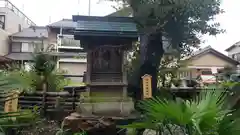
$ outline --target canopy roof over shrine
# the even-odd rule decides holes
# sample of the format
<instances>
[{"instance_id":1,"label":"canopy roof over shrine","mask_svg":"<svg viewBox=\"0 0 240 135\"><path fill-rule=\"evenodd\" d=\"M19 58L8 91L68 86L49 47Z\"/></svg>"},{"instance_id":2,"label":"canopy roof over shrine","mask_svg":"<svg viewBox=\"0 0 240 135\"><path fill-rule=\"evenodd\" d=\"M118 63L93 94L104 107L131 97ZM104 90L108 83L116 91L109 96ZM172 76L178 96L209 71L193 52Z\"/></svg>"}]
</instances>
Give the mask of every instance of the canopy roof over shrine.
<instances>
[{"instance_id":1,"label":"canopy roof over shrine","mask_svg":"<svg viewBox=\"0 0 240 135\"><path fill-rule=\"evenodd\" d=\"M87 16L73 16L73 21L78 23L74 32L74 35L79 36L98 36L105 37L103 36L112 37L119 37L134 38L138 38L138 34L136 25L132 17L105 17Z\"/></svg>"}]
</instances>

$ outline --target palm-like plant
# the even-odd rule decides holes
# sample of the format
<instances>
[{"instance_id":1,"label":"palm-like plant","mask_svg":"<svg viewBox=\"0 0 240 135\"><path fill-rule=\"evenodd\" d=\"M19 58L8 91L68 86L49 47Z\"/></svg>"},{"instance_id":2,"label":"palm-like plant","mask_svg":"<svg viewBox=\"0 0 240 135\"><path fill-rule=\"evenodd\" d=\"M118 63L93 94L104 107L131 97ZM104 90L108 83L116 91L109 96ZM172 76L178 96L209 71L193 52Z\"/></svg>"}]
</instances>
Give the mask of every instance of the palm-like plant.
<instances>
[{"instance_id":1,"label":"palm-like plant","mask_svg":"<svg viewBox=\"0 0 240 135\"><path fill-rule=\"evenodd\" d=\"M34 85L39 87L36 89L41 89L41 91L43 87L42 87L45 82L47 86L47 90L53 91L60 90L66 85L69 83L69 80L65 78L61 74L65 73L64 72L56 69L57 67L57 60L55 56L49 54L47 50L46 52L39 52L35 54L34 55L33 60L33 64L31 67L31 71L29 72L32 72L36 74L34 80L35 80L35 84Z\"/></svg>"},{"instance_id":2,"label":"palm-like plant","mask_svg":"<svg viewBox=\"0 0 240 135\"><path fill-rule=\"evenodd\" d=\"M30 125L33 123L31 122L35 122L35 113L32 113L31 109L30 111L23 111L4 113L6 112L0 112L0 134L4 134L6 130L6 129L10 128L10 129L23 126ZM3 94L10 93L14 90L18 90L20 91L25 89L27 85L25 84L27 83L18 78L13 77L12 74L1 72L0 75L0 94Z\"/></svg>"},{"instance_id":3,"label":"palm-like plant","mask_svg":"<svg viewBox=\"0 0 240 135\"><path fill-rule=\"evenodd\" d=\"M240 118L234 118L234 111L227 108L226 105L227 94L219 91L205 91L200 93L201 94L191 101L179 99L175 100L167 100L158 98L158 97L144 101L140 101L139 107L143 109L144 115L143 119L139 122L136 122L124 127L130 128L145 129L149 129L154 130L159 133L166 135L227 135L225 134L232 135L239 135L240 131L238 127L240 126Z\"/></svg>"}]
</instances>

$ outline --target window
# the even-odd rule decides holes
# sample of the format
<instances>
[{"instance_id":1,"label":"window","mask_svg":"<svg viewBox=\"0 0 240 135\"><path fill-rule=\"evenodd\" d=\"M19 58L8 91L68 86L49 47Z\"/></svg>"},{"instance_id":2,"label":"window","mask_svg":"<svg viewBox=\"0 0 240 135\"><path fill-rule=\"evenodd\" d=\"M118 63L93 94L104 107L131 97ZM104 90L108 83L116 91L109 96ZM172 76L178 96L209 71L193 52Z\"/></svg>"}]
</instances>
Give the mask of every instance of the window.
<instances>
[{"instance_id":1,"label":"window","mask_svg":"<svg viewBox=\"0 0 240 135\"><path fill-rule=\"evenodd\" d=\"M31 43L22 43L21 52L34 52L34 45Z\"/></svg>"},{"instance_id":2,"label":"window","mask_svg":"<svg viewBox=\"0 0 240 135\"><path fill-rule=\"evenodd\" d=\"M234 54L232 55L232 59L237 60L237 56L238 55Z\"/></svg>"},{"instance_id":3,"label":"window","mask_svg":"<svg viewBox=\"0 0 240 135\"><path fill-rule=\"evenodd\" d=\"M0 15L0 27L1 29L5 29L5 15Z\"/></svg>"},{"instance_id":4,"label":"window","mask_svg":"<svg viewBox=\"0 0 240 135\"><path fill-rule=\"evenodd\" d=\"M18 42L14 42L13 41L12 46L11 48L12 52L34 52L34 44L30 43L22 43Z\"/></svg>"},{"instance_id":5,"label":"window","mask_svg":"<svg viewBox=\"0 0 240 135\"><path fill-rule=\"evenodd\" d=\"M22 43L21 52L28 52L29 48L29 44L27 43Z\"/></svg>"},{"instance_id":6,"label":"window","mask_svg":"<svg viewBox=\"0 0 240 135\"><path fill-rule=\"evenodd\" d=\"M21 52L21 46L22 46L20 42L13 42L11 46L11 51L14 52Z\"/></svg>"},{"instance_id":7,"label":"window","mask_svg":"<svg viewBox=\"0 0 240 135\"><path fill-rule=\"evenodd\" d=\"M240 61L240 53L236 54L232 54L231 57L233 59L237 61Z\"/></svg>"}]
</instances>

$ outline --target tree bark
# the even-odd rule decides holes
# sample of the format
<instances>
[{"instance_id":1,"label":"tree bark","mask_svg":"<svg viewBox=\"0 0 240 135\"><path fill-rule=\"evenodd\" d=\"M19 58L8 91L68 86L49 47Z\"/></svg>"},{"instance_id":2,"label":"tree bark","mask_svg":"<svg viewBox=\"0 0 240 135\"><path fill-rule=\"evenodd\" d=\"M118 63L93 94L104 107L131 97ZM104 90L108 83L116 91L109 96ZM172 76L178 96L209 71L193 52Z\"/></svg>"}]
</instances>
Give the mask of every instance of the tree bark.
<instances>
[{"instance_id":1,"label":"tree bark","mask_svg":"<svg viewBox=\"0 0 240 135\"><path fill-rule=\"evenodd\" d=\"M141 76L148 74L152 76L152 91L153 95L156 95L157 89L158 77L158 73L161 59L164 53L162 39L162 34L160 33L152 33L154 34L146 35L145 35L144 39L143 37L144 41L142 41L141 50L143 49L147 49L142 51L141 52L141 57L143 60L140 71L140 80L141 80ZM142 94L142 89L141 92ZM139 81L141 82L143 81Z\"/></svg>"}]
</instances>

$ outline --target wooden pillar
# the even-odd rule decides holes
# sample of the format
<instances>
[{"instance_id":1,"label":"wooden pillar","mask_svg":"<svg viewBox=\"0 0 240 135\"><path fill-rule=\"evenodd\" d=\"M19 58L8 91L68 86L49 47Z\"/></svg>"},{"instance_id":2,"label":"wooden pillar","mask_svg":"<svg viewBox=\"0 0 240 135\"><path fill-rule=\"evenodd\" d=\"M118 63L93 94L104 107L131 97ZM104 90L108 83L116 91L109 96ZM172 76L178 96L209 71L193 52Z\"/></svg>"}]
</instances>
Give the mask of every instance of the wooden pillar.
<instances>
[{"instance_id":1,"label":"wooden pillar","mask_svg":"<svg viewBox=\"0 0 240 135\"><path fill-rule=\"evenodd\" d=\"M91 83L91 77L92 63L92 52L93 51L89 50L87 52L87 66L86 77L87 91L88 95L86 96L90 96L90 88L89 84Z\"/></svg>"},{"instance_id":2,"label":"wooden pillar","mask_svg":"<svg viewBox=\"0 0 240 135\"><path fill-rule=\"evenodd\" d=\"M127 69L125 67L127 63L127 55L126 51L123 51L122 62L122 82L125 84L127 84L127 74L125 69ZM124 86L123 89L123 98L126 98L127 96L127 86Z\"/></svg>"}]
</instances>

